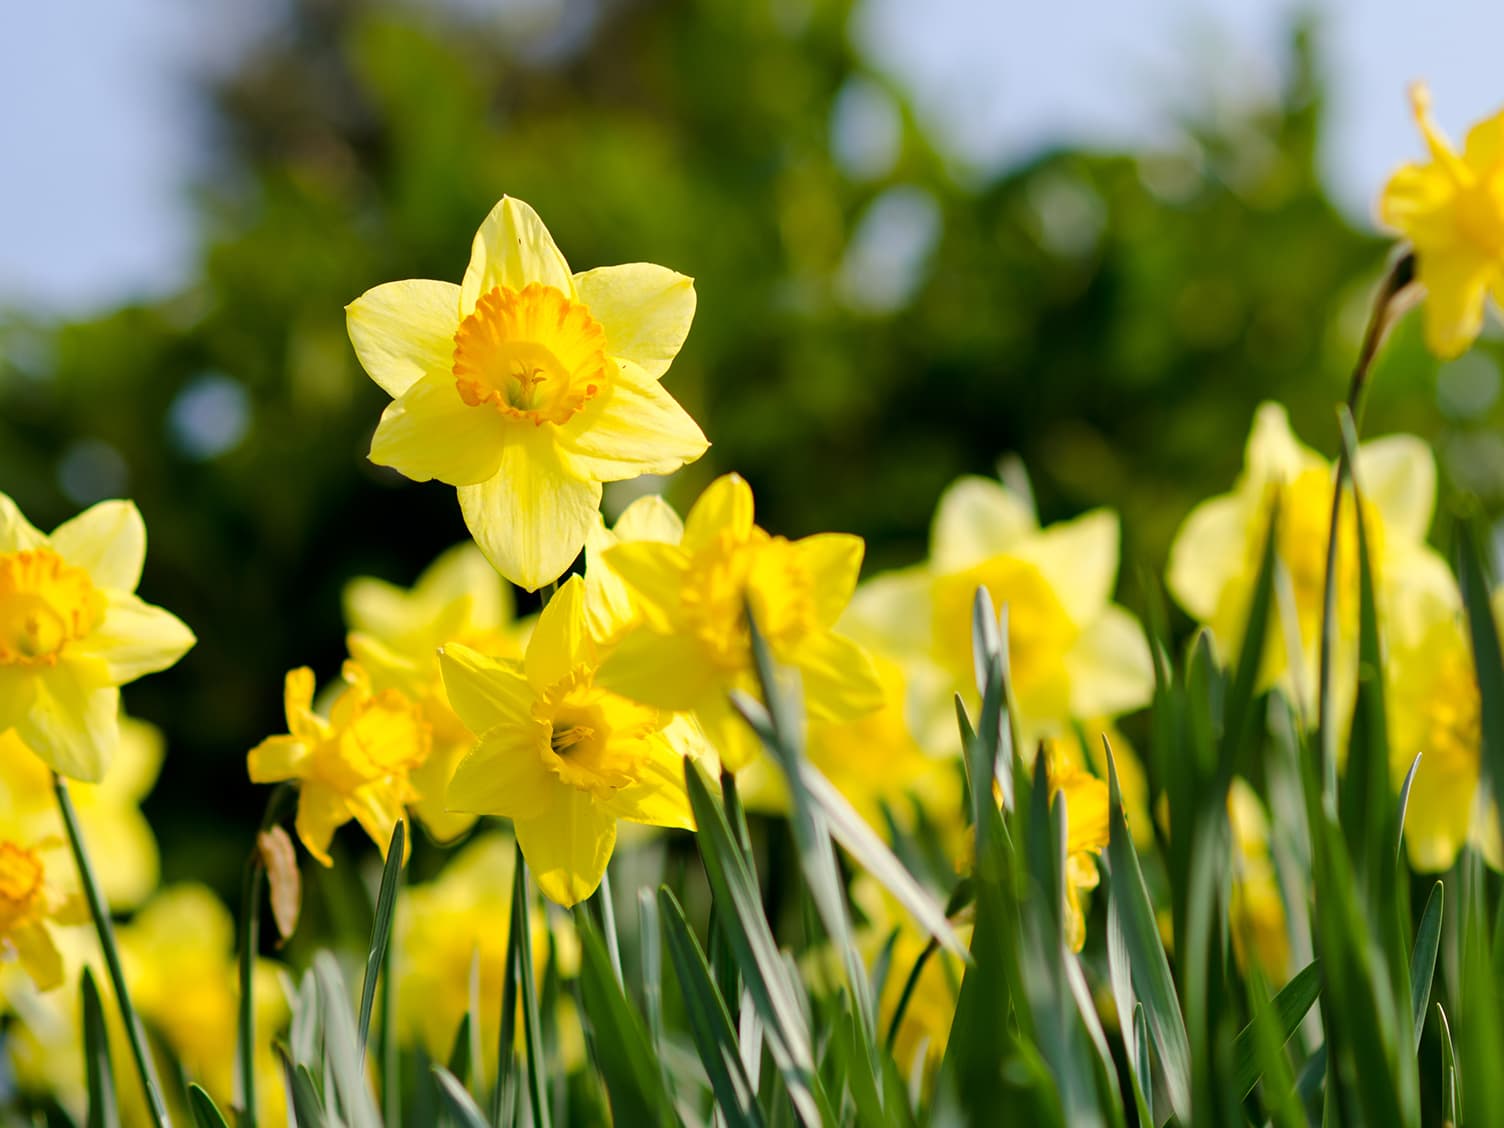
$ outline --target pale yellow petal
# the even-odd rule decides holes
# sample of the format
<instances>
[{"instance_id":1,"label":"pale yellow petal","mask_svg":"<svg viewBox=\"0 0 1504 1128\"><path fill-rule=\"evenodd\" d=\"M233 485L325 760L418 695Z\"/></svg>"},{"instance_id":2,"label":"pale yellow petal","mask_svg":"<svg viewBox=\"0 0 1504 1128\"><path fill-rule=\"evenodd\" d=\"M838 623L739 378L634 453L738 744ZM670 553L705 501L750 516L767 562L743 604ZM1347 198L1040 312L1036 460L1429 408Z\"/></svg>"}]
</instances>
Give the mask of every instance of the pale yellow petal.
<instances>
[{"instance_id":1,"label":"pale yellow petal","mask_svg":"<svg viewBox=\"0 0 1504 1128\"><path fill-rule=\"evenodd\" d=\"M421 279L392 282L370 289L346 307L347 329L357 356L368 375L388 394L398 398L424 375L450 372L453 363L454 339L460 320L460 287L451 283Z\"/></svg>"},{"instance_id":2,"label":"pale yellow petal","mask_svg":"<svg viewBox=\"0 0 1504 1128\"><path fill-rule=\"evenodd\" d=\"M497 475L478 485L462 487L458 495L466 524L485 556L503 577L531 592L558 578L579 554L597 517L602 488L600 482L581 480L566 473L548 446L537 442L505 446Z\"/></svg>"},{"instance_id":3,"label":"pale yellow petal","mask_svg":"<svg viewBox=\"0 0 1504 1128\"><path fill-rule=\"evenodd\" d=\"M461 399L452 374L436 373L418 380L384 410L372 439L369 457L374 464L389 467L415 481L439 480L454 486L472 486L493 477L503 462L505 448L522 443L526 423L507 419L488 404L472 406Z\"/></svg>"},{"instance_id":4,"label":"pale yellow petal","mask_svg":"<svg viewBox=\"0 0 1504 1128\"><path fill-rule=\"evenodd\" d=\"M473 310L480 296L499 286L519 291L532 282L552 286L571 298L575 290L569 267L540 218L528 204L511 197L503 197L485 218L474 239L471 256L461 287L461 314L467 314Z\"/></svg>"},{"instance_id":5,"label":"pale yellow petal","mask_svg":"<svg viewBox=\"0 0 1504 1128\"><path fill-rule=\"evenodd\" d=\"M460 762L449 785L447 805L450 810L470 813L499 815L511 818L541 818L553 810L566 788L549 772L543 758L548 738L547 726L534 722L526 726L501 726L483 735L475 748Z\"/></svg>"},{"instance_id":6,"label":"pale yellow petal","mask_svg":"<svg viewBox=\"0 0 1504 1128\"><path fill-rule=\"evenodd\" d=\"M0 491L0 553L29 550L43 546L46 542L44 535L29 523L13 500L7 495Z\"/></svg>"},{"instance_id":7,"label":"pale yellow petal","mask_svg":"<svg viewBox=\"0 0 1504 1128\"><path fill-rule=\"evenodd\" d=\"M1070 681L1070 713L1076 717L1110 717L1140 708L1147 704L1153 692L1154 680L1151 656L1143 630L1131 614L1117 605L1108 605L1075 642L1065 659Z\"/></svg>"},{"instance_id":8,"label":"pale yellow petal","mask_svg":"<svg viewBox=\"0 0 1504 1128\"><path fill-rule=\"evenodd\" d=\"M1267 402L1258 407L1245 451L1245 482L1251 486L1255 497L1261 496L1265 483L1293 481L1303 470L1326 464L1314 451L1299 442L1291 429L1287 411L1282 404Z\"/></svg>"},{"instance_id":9,"label":"pale yellow petal","mask_svg":"<svg viewBox=\"0 0 1504 1128\"><path fill-rule=\"evenodd\" d=\"M859 575L865 548L862 538L851 534L827 533L809 536L794 542L793 548L802 567L808 570L816 620L823 628L833 626L851 600Z\"/></svg>"},{"instance_id":10,"label":"pale yellow petal","mask_svg":"<svg viewBox=\"0 0 1504 1128\"><path fill-rule=\"evenodd\" d=\"M883 687L871 655L858 644L834 632L825 632L808 637L799 644L793 660L802 678L805 708L810 719L820 721L845 721L876 711L884 702Z\"/></svg>"},{"instance_id":11,"label":"pale yellow petal","mask_svg":"<svg viewBox=\"0 0 1504 1128\"><path fill-rule=\"evenodd\" d=\"M596 678L597 684L621 696L659 708L677 712L692 709L716 689L717 675L702 646L686 635L661 633L646 627L630 630L605 658Z\"/></svg>"},{"instance_id":12,"label":"pale yellow petal","mask_svg":"<svg viewBox=\"0 0 1504 1128\"><path fill-rule=\"evenodd\" d=\"M1431 525L1436 495L1436 465L1431 449L1423 440L1411 435L1391 435L1363 444L1356 453L1355 472L1364 500L1376 508L1383 519L1383 535L1402 537L1415 542L1424 541ZM1369 536L1374 537L1377 531L1369 530Z\"/></svg>"},{"instance_id":13,"label":"pale yellow petal","mask_svg":"<svg viewBox=\"0 0 1504 1128\"><path fill-rule=\"evenodd\" d=\"M1250 558L1248 539L1253 527L1249 507L1240 495L1230 494L1203 501L1185 518L1171 546L1165 580L1172 596L1197 622L1210 623L1217 614L1227 584L1238 578L1248 569Z\"/></svg>"},{"instance_id":14,"label":"pale yellow petal","mask_svg":"<svg viewBox=\"0 0 1504 1128\"><path fill-rule=\"evenodd\" d=\"M648 474L668 474L699 458L710 445L698 425L668 392L639 369L623 363L603 394L597 397L557 432L561 459L576 475L604 481L622 480Z\"/></svg>"},{"instance_id":15,"label":"pale yellow petal","mask_svg":"<svg viewBox=\"0 0 1504 1128\"><path fill-rule=\"evenodd\" d=\"M197 642L194 634L181 620L162 608L146 603L134 595L111 590L107 595L106 614L99 627L78 642L69 645L65 656L70 660L80 658L101 663L110 681L115 685L125 684L145 675L163 670L175 664Z\"/></svg>"},{"instance_id":16,"label":"pale yellow petal","mask_svg":"<svg viewBox=\"0 0 1504 1128\"><path fill-rule=\"evenodd\" d=\"M468 541L444 551L422 574L412 589L412 596L421 603L440 604L464 598L470 599L470 619L475 625L485 628L495 627L512 619L515 608L511 588L504 583L473 543Z\"/></svg>"},{"instance_id":17,"label":"pale yellow petal","mask_svg":"<svg viewBox=\"0 0 1504 1128\"><path fill-rule=\"evenodd\" d=\"M415 626L417 616L408 592L397 585L372 577L361 576L351 580L343 589L342 598L345 621L351 631L372 635L377 639L390 639L406 633Z\"/></svg>"},{"instance_id":18,"label":"pale yellow petal","mask_svg":"<svg viewBox=\"0 0 1504 1128\"><path fill-rule=\"evenodd\" d=\"M247 768L251 782L261 784L274 783L301 778L307 769L310 751L304 742L291 735L276 735L265 739L248 753Z\"/></svg>"},{"instance_id":19,"label":"pale yellow petal","mask_svg":"<svg viewBox=\"0 0 1504 1128\"><path fill-rule=\"evenodd\" d=\"M636 499L623 509L612 529L617 541L626 543L644 541L679 544L684 534L684 523L672 506L661 495L651 494Z\"/></svg>"},{"instance_id":20,"label":"pale yellow petal","mask_svg":"<svg viewBox=\"0 0 1504 1128\"><path fill-rule=\"evenodd\" d=\"M605 330L609 354L640 365L651 378L660 377L678 353L688 333L697 306L693 279L658 265L635 263L594 269L573 276L578 296Z\"/></svg>"},{"instance_id":21,"label":"pale yellow petal","mask_svg":"<svg viewBox=\"0 0 1504 1128\"><path fill-rule=\"evenodd\" d=\"M589 897L599 885L614 847L616 836L616 817L599 807L588 793L566 787L561 789L560 801L546 817L514 819L515 831L525 859L545 895L562 906L569 907Z\"/></svg>"},{"instance_id":22,"label":"pale yellow petal","mask_svg":"<svg viewBox=\"0 0 1504 1128\"><path fill-rule=\"evenodd\" d=\"M28 712L36 698L38 675L30 669L17 666L0 665L0 733L9 730Z\"/></svg>"},{"instance_id":23,"label":"pale yellow petal","mask_svg":"<svg viewBox=\"0 0 1504 1128\"><path fill-rule=\"evenodd\" d=\"M938 503L931 536L932 565L938 573L960 571L997 555L1012 552L1019 543L1037 528L1037 521L1029 505L999 482L975 476L964 476L948 487Z\"/></svg>"},{"instance_id":24,"label":"pale yellow petal","mask_svg":"<svg viewBox=\"0 0 1504 1128\"><path fill-rule=\"evenodd\" d=\"M108 796L112 802L135 804L149 794L159 775L165 752L165 740L162 733L155 725L140 719L121 715L121 740L114 763L100 788L101 798Z\"/></svg>"},{"instance_id":25,"label":"pale yellow petal","mask_svg":"<svg viewBox=\"0 0 1504 1128\"><path fill-rule=\"evenodd\" d=\"M16 735L53 769L63 775L86 783L97 783L105 776L119 743L119 690L112 687L98 687L80 682L66 665L59 665L34 678L35 695L26 713L15 722Z\"/></svg>"},{"instance_id":26,"label":"pale yellow petal","mask_svg":"<svg viewBox=\"0 0 1504 1128\"><path fill-rule=\"evenodd\" d=\"M14 947L19 961L39 991L50 991L61 986L64 980L64 965L62 956L47 926L40 922L33 922L18 926L9 932L7 939Z\"/></svg>"},{"instance_id":27,"label":"pale yellow petal","mask_svg":"<svg viewBox=\"0 0 1504 1128\"><path fill-rule=\"evenodd\" d=\"M685 522L685 532L681 543L685 549L692 552L708 545L723 531L729 532L737 540L744 540L750 536L754 520L754 500L750 486L739 474L731 473L716 479L702 493L690 510Z\"/></svg>"},{"instance_id":28,"label":"pale yellow petal","mask_svg":"<svg viewBox=\"0 0 1504 1128\"><path fill-rule=\"evenodd\" d=\"M898 655L916 655L928 653L932 644L932 577L926 568L915 567L881 574L859 585L840 621L841 630L854 639Z\"/></svg>"},{"instance_id":29,"label":"pale yellow petal","mask_svg":"<svg viewBox=\"0 0 1504 1128\"><path fill-rule=\"evenodd\" d=\"M1459 245L1454 248L1425 248L1418 255L1418 277L1427 292L1422 304L1426 341L1433 353L1444 359L1459 356L1468 349L1481 331L1483 325L1486 293L1498 270L1497 264L1476 249Z\"/></svg>"},{"instance_id":30,"label":"pale yellow petal","mask_svg":"<svg viewBox=\"0 0 1504 1128\"><path fill-rule=\"evenodd\" d=\"M522 725L530 722L534 693L517 662L488 657L460 643L448 643L440 653L440 667L451 707L472 732L484 733L500 725Z\"/></svg>"},{"instance_id":31,"label":"pale yellow petal","mask_svg":"<svg viewBox=\"0 0 1504 1128\"><path fill-rule=\"evenodd\" d=\"M619 544L606 550L601 558L626 587L633 604L654 627L664 631L673 630L679 616L683 587L690 564L690 556L677 545L647 541Z\"/></svg>"},{"instance_id":32,"label":"pale yellow petal","mask_svg":"<svg viewBox=\"0 0 1504 1128\"><path fill-rule=\"evenodd\" d=\"M524 660L524 666L529 683L540 693L587 668L595 667L595 646L589 630L584 603L584 584L579 576L571 576L558 590L542 611L529 643Z\"/></svg>"},{"instance_id":33,"label":"pale yellow petal","mask_svg":"<svg viewBox=\"0 0 1504 1128\"><path fill-rule=\"evenodd\" d=\"M457 838L475 824L476 816L472 813L452 812L447 809L449 786L458 764L471 749L472 741L456 741L443 746L436 746L422 764L410 773L410 782L420 797L412 805L413 812L421 821L431 836L440 843L447 843Z\"/></svg>"},{"instance_id":34,"label":"pale yellow petal","mask_svg":"<svg viewBox=\"0 0 1504 1128\"><path fill-rule=\"evenodd\" d=\"M160 861L156 840L148 823L136 807L95 803L80 807L79 817L95 871L103 893L111 908L117 910L132 908L144 901L157 886L160 876Z\"/></svg>"},{"instance_id":35,"label":"pale yellow petal","mask_svg":"<svg viewBox=\"0 0 1504 1128\"><path fill-rule=\"evenodd\" d=\"M1110 599L1118 570L1119 523L1116 514L1100 508L1073 520L1052 525L1018 544L1012 554L1036 565L1053 589L1066 613L1077 627L1084 627L1093 621Z\"/></svg>"},{"instance_id":36,"label":"pale yellow petal","mask_svg":"<svg viewBox=\"0 0 1504 1128\"><path fill-rule=\"evenodd\" d=\"M97 587L132 593L139 582L146 551L146 529L138 509L131 501L99 502L58 527L50 536L52 546L66 561L87 571Z\"/></svg>"}]
</instances>

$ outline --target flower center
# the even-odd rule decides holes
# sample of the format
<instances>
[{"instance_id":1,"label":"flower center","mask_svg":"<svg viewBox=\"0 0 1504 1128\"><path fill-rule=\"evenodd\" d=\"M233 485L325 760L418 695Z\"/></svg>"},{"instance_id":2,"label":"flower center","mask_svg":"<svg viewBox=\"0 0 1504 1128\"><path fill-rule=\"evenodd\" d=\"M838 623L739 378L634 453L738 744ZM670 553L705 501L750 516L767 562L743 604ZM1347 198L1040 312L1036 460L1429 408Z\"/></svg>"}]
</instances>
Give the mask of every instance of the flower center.
<instances>
[{"instance_id":1,"label":"flower center","mask_svg":"<svg viewBox=\"0 0 1504 1128\"><path fill-rule=\"evenodd\" d=\"M585 306L573 301L554 287L533 283L518 291L500 285L480 297L473 312L462 321L455 335L453 369L460 398L471 407L488 406L506 416L534 423L564 424L610 384L615 367L606 354L606 333Z\"/></svg>"},{"instance_id":2,"label":"flower center","mask_svg":"<svg viewBox=\"0 0 1504 1128\"><path fill-rule=\"evenodd\" d=\"M331 711L328 736L315 750L315 771L319 778L340 792L349 793L366 784L403 775L417 768L429 757L432 735L418 708L400 692L391 688L367 697L367 686L353 685L345 690Z\"/></svg>"},{"instance_id":3,"label":"flower center","mask_svg":"<svg viewBox=\"0 0 1504 1128\"><path fill-rule=\"evenodd\" d=\"M539 703L534 712L548 727L548 767L562 783L600 796L635 783L643 754L642 741L662 726L657 711L603 691L578 675L555 687Z\"/></svg>"},{"instance_id":4,"label":"flower center","mask_svg":"<svg viewBox=\"0 0 1504 1128\"><path fill-rule=\"evenodd\" d=\"M43 890L44 868L40 859L34 851L25 849L10 841L0 841L0 933L30 915Z\"/></svg>"},{"instance_id":5,"label":"flower center","mask_svg":"<svg viewBox=\"0 0 1504 1128\"><path fill-rule=\"evenodd\" d=\"M54 550L44 548L0 555L0 665L54 665L67 642L85 637L99 624L105 613L105 598L83 569L67 564Z\"/></svg>"}]
</instances>

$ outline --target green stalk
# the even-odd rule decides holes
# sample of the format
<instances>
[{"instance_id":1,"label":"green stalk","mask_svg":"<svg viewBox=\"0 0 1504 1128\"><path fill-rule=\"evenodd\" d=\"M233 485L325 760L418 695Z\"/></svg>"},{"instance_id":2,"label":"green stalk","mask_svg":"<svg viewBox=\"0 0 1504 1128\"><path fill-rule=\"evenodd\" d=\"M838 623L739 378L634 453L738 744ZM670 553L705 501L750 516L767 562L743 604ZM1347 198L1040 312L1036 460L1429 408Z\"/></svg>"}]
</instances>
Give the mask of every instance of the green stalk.
<instances>
[{"instance_id":1,"label":"green stalk","mask_svg":"<svg viewBox=\"0 0 1504 1128\"><path fill-rule=\"evenodd\" d=\"M241 908L241 931L238 973L239 991L236 1093L238 1103L237 1128L257 1128L257 1098L254 1060L255 1044L254 968L259 939L261 890L265 869L259 849L254 849L246 860L243 881Z\"/></svg>"},{"instance_id":2,"label":"green stalk","mask_svg":"<svg viewBox=\"0 0 1504 1128\"><path fill-rule=\"evenodd\" d=\"M609 875L609 866L603 871L600 885L596 897L601 915L602 930L614 972L619 984L624 984L623 971L619 940Z\"/></svg>"},{"instance_id":3,"label":"green stalk","mask_svg":"<svg viewBox=\"0 0 1504 1128\"><path fill-rule=\"evenodd\" d=\"M117 947L110 916L91 865L66 780L54 772L54 790L99 939L113 988L147 1100L153 1123L157 1128L168 1128L171 1124L143 1028L130 1001L126 980Z\"/></svg>"}]
</instances>

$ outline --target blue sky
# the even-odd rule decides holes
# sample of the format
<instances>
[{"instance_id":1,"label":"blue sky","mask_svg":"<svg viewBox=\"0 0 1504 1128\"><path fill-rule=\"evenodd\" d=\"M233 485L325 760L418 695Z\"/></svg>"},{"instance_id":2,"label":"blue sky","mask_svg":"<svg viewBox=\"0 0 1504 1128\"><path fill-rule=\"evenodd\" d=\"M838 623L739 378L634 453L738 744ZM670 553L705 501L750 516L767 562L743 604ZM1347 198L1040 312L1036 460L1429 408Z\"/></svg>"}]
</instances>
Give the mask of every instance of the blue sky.
<instances>
[{"instance_id":1,"label":"blue sky","mask_svg":"<svg viewBox=\"0 0 1504 1128\"><path fill-rule=\"evenodd\" d=\"M194 233L188 186L204 151L203 122L191 96L191 77L230 65L239 46L268 28L278 6L269 0L83 0L87 18L72 4L11 4L0 19L0 149L8 158L0 186L0 304L50 312L83 312L137 295L170 292L191 270ZM931 128L970 166L998 168L1060 143L1111 147L1174 144L1177 115L1267 95L1277 87L1287 27L1298 0L936 0L867 0L853 32L870 59L911 87ZM1329 183L1349 215L1366 221L1374 194L1393 165L1419 151L1404 95L1407 81L1425 77L1433 89L1438 120L1453 134L1503 104L1504 4L1491 0L1327 0L1317 3L1334 107L1322 163ZM551 0L494 0L546 11ZM472 12L486 0L464 0Z\"/></svg>"}]
</instances>

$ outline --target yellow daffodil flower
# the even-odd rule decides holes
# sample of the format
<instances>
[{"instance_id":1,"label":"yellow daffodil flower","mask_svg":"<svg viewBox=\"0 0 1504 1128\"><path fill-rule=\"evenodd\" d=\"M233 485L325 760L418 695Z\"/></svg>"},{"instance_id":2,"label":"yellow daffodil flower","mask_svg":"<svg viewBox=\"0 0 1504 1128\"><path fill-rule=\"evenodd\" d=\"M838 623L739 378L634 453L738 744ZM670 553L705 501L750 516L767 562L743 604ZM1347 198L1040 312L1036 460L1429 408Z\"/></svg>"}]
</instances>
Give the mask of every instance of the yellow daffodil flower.
<instances>
[{"instance_id":1,"label":"yellow daffodil flower","mask_svg":"<svg viewBox=\"0 0 1504 1128\"><path fill-rule=\"evenodd\" d=\"M1134 618L1110 600L1118 566L1118 521L1112 513L1100 510L1042 529L1029 502L997 481L963 476L940 499L932 531L930 559L925 565L876 577L859 589L849 617L853 634L909 661L913 678L927 698L922 743L954 742L953 693L975 702L972 645L972 608L977 588L986 587L998 609L1007 606L1010 673L1026 759L1040 739L1067 732L1074 719L1115 716L1145 705L1152 693L1153 675L1148 646Z\"/></svg>"},{"instance_id":2,"label":"yellow daffodil flower","mask_svg":"<svg viewBox=\"0 0 1504 1128\"><path fill-rule=\"evenodd\" d=\"M1049 760L1051 797L1063 795L1066 805L1067 827L1065 888L1066 896L1065 938L1072 951L1079 952L1084 946L1086 931L1081 895L1097 887L1100 880L1097 859L1109 840L1109 792L1107 784L1068 759Z\"/></svg>"},{"instance_id":3,"label":"yellow daffodil flower","mask_svg":"<svg viewBox=\"0 0 1504 1128\"><path fill-rule=\"evenodd\" d=\"M325 866L333 865L327 850L335 830L353 817L385 854L395 826L418 796L410 777L429 755L430 733L421 711L408 697L393 688L374 693L368 675L354 662L346 662L343 673L346 686L334 702L327 719L313 712L314 674L306 666L287 673L284 695L289 734L268 737L247 755L251 782L267 784L296 779L301 787L295 829L309 852Z\"/></svg>"},{"instance_id":4,"label":"yellow daffodil flower","mask_svg":"<svg viewBox=\"0 0 1504 1128\"><path fill-rule=\"evenodd\" d=\"M64 840L56 837L38 838L6 818L0 821L0 962L18 961L39 990L50 990L62 984L64 973L63 960L51 930L55 924L81 924L89 920L87 908L80 896L67 893L60 876L71 871Z\"/></svg>"},{"instance_id":5,"label":"yellow daffodil flower","mask_svg":"<svg viewBox=\"0 0 1504 1128\"><path fill-rule=\"evenodd\" d=\"M1280 985L1289 977L1290 947L1284 903L1270 852L1268 820L1259 797L1245 780L1236 778L1229 789L1227 804L1232 835L1233 863L1229 923L1235 956L1243 968L1255 963L1274 984Z\"/></svg>"},{"instance_id":6,"label":"yellow daffodil flower","mask_svg":"<svg viewBox=\"0 0 1504 1128\"><path fill-rule=\"evenodd\" d=\"M163 737L153 724L122 716L120 749L100 784L75 784L69 789L85 839L90 844L92 864L103 894L113 910L130 909L144 901L158 885L160 865L156 838L139 805L154 786L163 758ZM0 817L24 826L33 836L62 839L65 832L53 790L51 770L11 731L0 735ZM71 860L66 866L66 886L71 889L78 884Z\"/></svg>"},{"instance_id":7,"label":"yellow daffodil flower","mask_svg":"<svg viewBox=\"0 0 1504 1128\"><path fill-rule=\"evenodd\" d=\"M1411 866L1424 873L1450 870L1463 844L1475 845L1494 869L1504 868L1504 847L1500 841L1497 810L1481 783L1482 744L1480 698L1460 595L1454 587L1441 593L1422 593L1411 598L1392 615L1385 666L1390 748L1390 775L1398 790L1416 755L1421 756L1407 804L1404 835ZM1504 621L1504 606L1495 595L1495 618Z\"/></svg>"},{"instance_id":8,"label":"yellow daffodil flower","mask_svg":"<svg viewBox=\"0 0 1504 1128\"><path fill-rule=\"evenodd\" d=\"M1063 761L1088 770L1104 782L1108 777L1108 764L1104 737L1110 742L1118 773L1127 825L1134 842L1142 851L1154 843L1154 828L1150 817L1148 781L1136 751L1117 728L1104 718L1094 718L1081 722L1079 738L1076 732L1048 738L1041 744L1052 762Z\"/></svg>"},{"instance_id":9,"label":"yellow daffodil flower","mask_svg":"<svg viewBox=\"0 0 1504 1128\"><path fill-rule=\"evenodd\" d=\"M1232 491L1199 504L1184 520L1171 547L1166 577L1170 593L1191 616L1210 628L1225 661L1240 649L1275 494L1281 499L1276 543L1279 562L1288 580L1288 598L1276 606L1260 673L1261 687L1282 683L1314 718L1324 580L1335 473L1332 464L1296 439L1282 406L1268 402L1258 409L1246 449L1244 471ZM1381 619L1402 591L1447 589L1453 584L1445 562L1425 544L1435 499L1436 471L1430 448L1415 436L1391 435L1362 444L1356 453L1355 473L1364 499L1364 515ZM1349 700L1352 691L1359 588L1355 522L1350 501L1339 529L1337 573L1340 688ZM1299 637L1299 678L1290 670L1291 634Z\"/></svg>"},{"instance_id":10,"label":"yellow daffodil flower","mask_svg":"<svg viewBox=\"0 0 1504 1128\"><path fill-rule=\"evenodd\" d=\"M457 487L465 521L483 552L504 577L531 591L557 578L579 553L596 522L603 482L671 472L699 457L709 445L697 425L658 383L687 336L696 303L691 279L659 266L637 263L573 274L540 219L526 203L503 197L481 225L461 285L416 279L377 286L348 306L348 330L357 355L371 378L393 397L373 437L370 458L417 481L436 479Z\"/></svg>"},{"instance_id":11,"label":"yellow daffodil flower","mask_svg":"<svg viewBox=\"0 0 1504 1128\"><path fill-rule=\"evenodd\" d=\"M745 480L734 474L715 480L690 510L680 544L647 541L619 544L601 556L626 585L640 617L638 626L624 635L602 672L602 681L627 697L667 710L692 713L728 769L739 770L760 753L758 739L727 702L729 689L756 690L744 607L749 602L776 660L799 671L806 712L811 721L849 721L882 705L882 688L868 652L833 629L854 588L864 550L861 538L844 534L819 534L794 541L772 536L753 523L753 495Z\"/></svg>"},{"instance_id":12,"label":"yellow daffodil flower","mask_svg":"<svg viewBox=\"0 0 1504 1128\"><path fill-rule=\"evenodd\" d=\"M228 1108L233 1098L237 1038L238 988L234 922L229 912L208 888L190 884L165 887L130 923L119 928L118 940L133 1004L141 1018L160 1035L189 1078L203 1086L221 1107ZM288 1005L278 985L277 964L258 958L254 1004L257 1038L254 1058L261 1120L282 1123L283 1100L281 1075L271 1044L288 1020Z\"/></svg>"},{"instance_id":13,"label":"yellow daffodil flower","mask_svg":"<svg viewBox=\"0 0 1504 1128\"><path fill-rule=\"evenodd\" d=\"M511 917L514 848L510 837L490 833L471 842L450 861L435 880L405 887L399 894L395 935L396 1002L399 1037L404 1045L421 1045L433 1061L448 1061L461 1022L469 1010L472 967L477 969L482 1063L496 1061L502 995L507 976L506 958ZM571 977L578 968L578 945L567 917L551 925L546 913L535 905L528 918L535 977L541 987L552 938L560 975Z\"/></svg>"},{"instance_id":14,"label":"yellow daffodil flower","mask_svg":"<svg viewBox=\"0 0 1504 1128\"><path fill-rule=\"evenodd\" d=\"M438 649L447 642L460 642L492 657L520 657L523 647L523 627L514 621L511 591L472 543L467 543L442 554L408 590L368 576L351 580L344 592L345 617L350 628L347 643L352 658L369 674L373 690L397 689L418 706L431 732L431 752L409 775L418 796L412 810L439 841L455 839L473 824L475 816L446 811L447 788L458 763L476 739L450 706L439 667Z\"/></svg>"},{"instance_id":15,"label":"yellow daffodil flower","mask_svg":"<svg viewBox=\"0 0 1504 1128\"><path fill-rule=\"evenodd\" d=\"M542 612L522 662L492 659L460 644L446 646L440 657L451 705L481 740L458 767L448 793L451 809L512 818L518 841L546 896L567 907L589 897L599 885L615 843L618 819L662 826L689 828L693 825L683 781L683 756L695 750L675 741L668 713L618 695L597 682L601 651L589 632L582 580L571 576Z\"/></svg>"},{"instance_id":16,"label":"yellow daffodil flower","mask_svg":"<svg viewBox=\"0 0 1504 1128\"><path fill-rule=\"evenodd\" d=\"M1379 200L1379 219L1411 242L1416 257L1418 281L1425 287L1424 316L1425 335L1429 349L1445 359L1464 353L1477 337L1483 325L1486 297L1491 293L1497 302L1504 293L1504 112L1487 119L1470 128L1461 154L1456 152L1431 119L1429 93L1423 84L1414 84L1410 91L1413 111L1428 150L1429 161L1404 164L1388 181Z\"/></svg>"},{"instance_id":17,"label":"yellow daffodil flower","mask_svg":"<svg viewBox=\"0 0 1504 1128\"><path fill-rule=\"evenodd\" d=\"M196 642L181 620L135 596L145 556L145 527L135 505L121 500L98 503L45 536L29 524L9 497L0 492L0 732L10 729L57 773L90 783L102 779L119 743L119 686L172 665Z\"/></svg>"}]
</instances>

